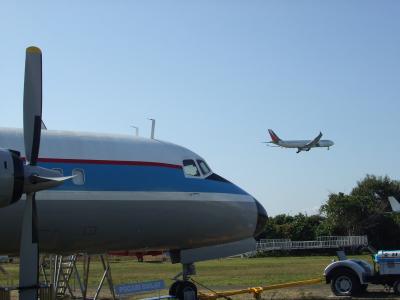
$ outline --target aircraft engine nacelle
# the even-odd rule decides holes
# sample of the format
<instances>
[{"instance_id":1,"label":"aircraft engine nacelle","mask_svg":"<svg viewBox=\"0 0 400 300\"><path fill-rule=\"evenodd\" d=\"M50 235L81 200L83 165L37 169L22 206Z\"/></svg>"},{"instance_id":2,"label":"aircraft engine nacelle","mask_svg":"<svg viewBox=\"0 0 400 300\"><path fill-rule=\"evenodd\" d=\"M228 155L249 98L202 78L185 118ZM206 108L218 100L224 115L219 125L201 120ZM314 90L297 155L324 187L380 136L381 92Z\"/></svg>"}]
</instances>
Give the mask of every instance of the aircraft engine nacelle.
<instances>
[{"instance_id":1,"label":"aircraft engine nacelle","mask_svg":"<svg viewBox=\"0 0 400 300\"><path fill-rule=\"evenodd\" d=\"M20 199L24 189L24 164L18 152L10 150L0 148L0 208L5 207L14 203Z\"/></svg>"}]
</instances>

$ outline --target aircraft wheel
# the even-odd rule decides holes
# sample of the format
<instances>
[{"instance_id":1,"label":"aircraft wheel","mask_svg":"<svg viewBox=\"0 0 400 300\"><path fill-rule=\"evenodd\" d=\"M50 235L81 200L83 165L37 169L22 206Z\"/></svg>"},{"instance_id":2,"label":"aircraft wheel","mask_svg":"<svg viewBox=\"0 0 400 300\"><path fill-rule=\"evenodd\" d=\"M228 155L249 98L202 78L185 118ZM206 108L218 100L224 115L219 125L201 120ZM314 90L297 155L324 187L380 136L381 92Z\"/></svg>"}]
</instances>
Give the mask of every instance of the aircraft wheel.
<instances>
[{"instance_id":1,"label":"aircraft wheel","mask_svg":"<svg viewBox=\"0 0 400 300\"><path fill-rule=\"evenodd\" d=\"M396 295L400 295L400 281L398 280L394 282L393 286L393 290Z\"/></svg>"},{"instance_id":2,"label":"aircraft wheel","mask_svg":"<svg viewBox=\"0 0 400 300\"><path fill-rule=\"evenodd\" d=\"M193 300L197 300L197 288L192 282L186 281L180 281L178 285L177 286L176 293L175 297L180 300L184 300L185 299L185 295L188 299Z\"/></svg>"},{"instance_id":3,"label":"aircraft wheel","mask_svg":"<svg viewBox=\"0 0 400 300\"><path fill-rule=\"evenodd\" d=\"M169 291L169 295L175 297L177 292L177 288L179 284L180 286L181 282L182 281L176 281L170 286Z\"/></svg>"}]
</instances>

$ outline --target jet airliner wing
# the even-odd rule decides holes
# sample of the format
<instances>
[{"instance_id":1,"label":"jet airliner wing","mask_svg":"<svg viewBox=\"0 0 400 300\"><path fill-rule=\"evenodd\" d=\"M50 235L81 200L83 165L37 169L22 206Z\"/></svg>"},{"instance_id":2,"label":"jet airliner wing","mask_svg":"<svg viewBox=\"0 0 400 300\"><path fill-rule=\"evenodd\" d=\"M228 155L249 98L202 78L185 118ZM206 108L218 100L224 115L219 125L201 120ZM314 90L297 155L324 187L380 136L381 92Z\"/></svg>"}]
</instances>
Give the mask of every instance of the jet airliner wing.
<instances>
[{"instance_id":1,"label":"jet airliner wing","mask_svg":"<svg viewBox=\"0 0 400 300\"><path fill-rule=\"evenodd\" d=\"M278 145L277 145L273 142L260 142L266 144L266 146L271 147L282 147Z\"/></svg>"},{"instance_id":2,"label":"jet airliner wing","mask_svg":"<svg viewBox=\"0 0 400 300\"><path fill-rule=\"evenodd\" d=\"M320 140L323 134L322 133L321 131L318 136L313 140L304 146L303 148L307 148L308 149L316 146L317 144Z\"/></svg>"}]
</instances>

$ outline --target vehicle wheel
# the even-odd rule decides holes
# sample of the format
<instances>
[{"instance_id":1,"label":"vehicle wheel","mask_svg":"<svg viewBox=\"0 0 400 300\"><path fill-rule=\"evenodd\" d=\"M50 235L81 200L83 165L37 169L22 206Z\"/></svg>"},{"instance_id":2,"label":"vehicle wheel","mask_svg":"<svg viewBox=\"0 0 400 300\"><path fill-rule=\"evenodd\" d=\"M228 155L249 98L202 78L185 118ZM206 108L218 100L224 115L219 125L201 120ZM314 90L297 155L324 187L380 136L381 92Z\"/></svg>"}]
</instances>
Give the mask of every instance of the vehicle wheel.
<instances>
[{"instance_id":1,"label":"vehicle wheel","mask_svg":"<svg viewBox=\"0 0 400 300\"><path fill-rule=\"evenodd\" d=\"M179 284L181 284L181 281L175 281L170 287L169 291L169 295L175 297L177 292L177 287L178 289Z\"/></svg>"},{"instance_id":2,"label":"vehicle wheel","mask_svg":"<svg viewBox=\"0 0 400 300\"><path fill-rule=\"evenodd\" d=\"M191 293L193 296L189 299L193 300L197 300L197 288L192 282L186 281L181 281L177 288L176 293L176 298L180 300L184 300L185 293L186 294Z\"/></svg>"},{"instance_id":3,"label":"vehicle wheel","mask_svg":"<svg viewBox=\"0 0 400 300\"><path fill-rule=\"evenodd\" d=\"M368 285L369 284L362 284L360 288L360 292L363 293L365 293L367 291Z\"/></svg>"},{"instance_id":4,"label":"vehicle wheel","mask_svg":"<svg viewBox=\"0 0 400 300\"><path fill-rule=\"evenodd\" d=\"M396 295L400 295L400 280L398 280L394 282L393 286L393 290Z\"/></svg>"},{"instance_id":5,"label":"vehicle wheel","mask_svg":"<svg viewBox=\"0 0 400 300\"><path fill-rule=\"evenodd\" d=\"M342 270L335 273L331 281L331 289L333 293L337 296L350 296L355 295L360 292L361 286L359 280L354 273L351 272L346 270Z\"/></svg>"}]
</instances>

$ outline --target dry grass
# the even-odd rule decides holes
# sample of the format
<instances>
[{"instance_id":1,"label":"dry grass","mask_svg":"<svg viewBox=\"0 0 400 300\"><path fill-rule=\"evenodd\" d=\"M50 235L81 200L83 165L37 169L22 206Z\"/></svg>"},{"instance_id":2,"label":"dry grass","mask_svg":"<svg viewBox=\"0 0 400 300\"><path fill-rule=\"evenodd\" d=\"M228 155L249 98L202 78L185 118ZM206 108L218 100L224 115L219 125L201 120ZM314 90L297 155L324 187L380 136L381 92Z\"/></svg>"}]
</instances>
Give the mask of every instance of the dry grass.
<instances>
[{"instance_id":1,"label":"dry grass","mask_svg":"<svg viewBox=\"0 0 400 300\"><path fill-rule=\"evenodd\" d=\"M264 286L273 284L321 277L325 266L329 264L333 257L325 256L311 256L307 257L275 257L244 259L223 259L197 263L197 275L193 279L214 290L228 290L258 286ZM114 284L137 282L160 279L165 279L167 287L172 283L171 278L181 271L180 265L173 265L169 262L159 263L140 263L131 258L122 258L115 260L111 260L111 267ZM305 299L320 298L329 294L329 287L325 285L316 285L318 286L267 292L262 295L266 299ZM92 264L90 273L91 275L89 285L93 292L103 273L100 262L95 260ZM12 284L17 284L18 264L4 264L3 267L10 273ZM235 299L252 299L252 295L244 295ZM106 285L102 293L105 297L109 294ZM7 284L5 277L1 276L0 284ZM132 299L147 297L149 294L132 297ZM365 255L362 259L368 259Z\"/></svg>"}]
</instances>

